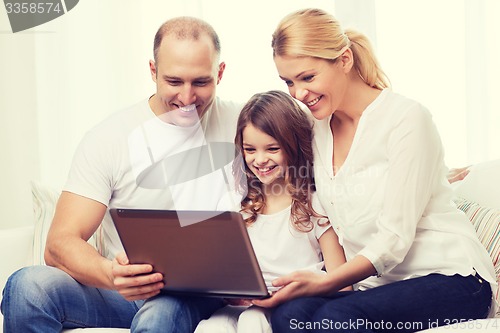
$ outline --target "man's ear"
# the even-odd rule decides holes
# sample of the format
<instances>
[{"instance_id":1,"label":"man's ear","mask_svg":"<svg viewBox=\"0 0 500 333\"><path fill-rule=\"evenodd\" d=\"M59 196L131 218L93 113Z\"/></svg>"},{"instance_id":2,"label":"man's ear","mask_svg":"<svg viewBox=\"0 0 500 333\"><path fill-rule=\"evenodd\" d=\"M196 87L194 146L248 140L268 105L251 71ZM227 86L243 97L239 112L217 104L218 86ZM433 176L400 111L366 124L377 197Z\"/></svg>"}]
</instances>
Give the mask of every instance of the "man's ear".
<instances>
[{"instance_id":1,"label":"man's ear","mask_svg":"<svg viewBox=\"0 0 500 333\"><path fill-rule=\"evenodd\" d=\"M156 82L157 76L156 66L154 61L150 59L149 64L151 76L153 81Z\"/></svg>"},{"instance_id":2,"label":"man's ear","mask_svg":"<svg viewBox=\"0 0 500 333\"><path fill-rule=\"evenodd\" d=\"M226 66L224 62L221 62L219 65L218 73L217 78L217 84L219 84L223 76L223 73L225 69L225 65Z\"/></svg>"}]
</instances>

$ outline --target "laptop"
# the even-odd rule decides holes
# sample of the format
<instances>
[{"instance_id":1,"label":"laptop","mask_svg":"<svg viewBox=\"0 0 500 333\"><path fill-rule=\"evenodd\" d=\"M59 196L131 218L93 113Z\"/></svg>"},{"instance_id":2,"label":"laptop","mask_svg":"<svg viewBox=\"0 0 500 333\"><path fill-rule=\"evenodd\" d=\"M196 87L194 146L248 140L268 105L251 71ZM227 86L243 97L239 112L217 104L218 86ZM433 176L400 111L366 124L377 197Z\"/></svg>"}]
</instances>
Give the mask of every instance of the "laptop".
<instances>
[{"instance_id":1,"label":"laptop","mask_svg":"<svg viewBox=\"0 0 500 333\"><path fill-rule=\"evenodd\" d=\"M232 298L259 299L270 297L244 223L241 213L235 212L154 210L136 209L116 209L110 209L110 213L130 262L134 264L148 263L153 265L153 270L164 275L164 292L172 294Z\"/></svg>"}]
</instances>

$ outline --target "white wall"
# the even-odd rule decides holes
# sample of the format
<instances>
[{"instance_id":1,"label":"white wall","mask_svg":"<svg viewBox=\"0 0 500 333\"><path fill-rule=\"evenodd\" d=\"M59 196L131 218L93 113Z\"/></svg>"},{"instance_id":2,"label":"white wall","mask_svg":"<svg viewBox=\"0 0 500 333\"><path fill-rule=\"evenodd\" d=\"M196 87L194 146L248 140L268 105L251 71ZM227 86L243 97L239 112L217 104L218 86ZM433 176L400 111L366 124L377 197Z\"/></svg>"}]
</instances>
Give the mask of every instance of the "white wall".
<instances>
[{"instance_id":1,"label":"white wall","mask_svg":"<svg viewBox=\"0 0 500 333\"><path fill-rule=\"evenodd\" d=\"M375 8L377 39L377 50L382 66L390 78L395 90L407 96L417 99L429 108L433 115L445 148L445 160L449 166L463 166L487 160L500 158L500 100L498 92L500 88L500 64L497 60L500 56L500 46L497 41L500 35L500 22L497 17L500 10L500 2L496 0L418 0L375 0Z\"/></svg>"},{"instance_id":2,"label":"white wall","mask_svg":"<svg viewBox=\"0 0 500 333\"><path fill-rule=\"evenodd\" d=\"M255 92L271 89L286 90L286 86L278 79L271 55L271 35L280 19L293 10L306 7L321 7L336 15L344 26L356 28L368 35L374 43L383 67L389 75L395 90L421 101L429 107L441 132L450 166L459 166L492 158L500 158L499 147L500 99L496 96L499 89L500 65L494 60L500 58L500 44L493 43L485 50L481 41L497 40L500 35L500 22L496 18L500 5L497 0L273 0L236 1L232 0L194 0L176 1L154 0L81 0L75 8L62 17L24 32L11 33L6 13L0 6L0 147L2 154L0 168L0 228L31 223L32 208L29 181L33 179L60 188L64 183L74 151L84 132L112 113L154 93L154 85L149 76L148 62L152 55L153 37L159 25L169 18L180 15L190 15L204 18L216 28L222 41L222 58L227 64L225 75L218 89L220 97L244 101Z\"/></svg>"},{"instance_id":3,"label":"white wall","mask_svg":"<svg viewBox=\"0 0 500 333\"><path fill-rule=\"evenodd\" d=\"M37 115L36 110L36 92L34 50L34 34L22 34L14 38L8 33L10 29L5 12L0 12L0 116L0 226L13 225L20 221L26 221L31 218L31 202L29 180L39 177L38 162L38 130L36 124Z\"/></svg>"},{"instance_id":4,"label":"white wall","mask_svg":"<svg viewBox=\"0 0 500 333\"><path fill-rule=\"evenodd\" d=\"M75 8L59 18L27 31L12 34L5 10L0 9L0 125L0 146L2 153L0 197L0 228L32 223L32 208L29 181L35 179L59 189L64 184L74 151L85 132L113 112L149 96L154 92L154 85L149 75L148 61L152 56L153 37L158 27L166 20L174 16L187 15L202 17L214 25L221 38L223 59L228 65L218 93L225 98L244 100L255 92L270 89L286 89L277 77L270 53L270 37L279 19L293 9L316 5L333 11L333 0L281 0L277 2L258 0L252 2L187 0L181 1L147 0L86 0L79 2Z\"/></svg>"}]
</instances>

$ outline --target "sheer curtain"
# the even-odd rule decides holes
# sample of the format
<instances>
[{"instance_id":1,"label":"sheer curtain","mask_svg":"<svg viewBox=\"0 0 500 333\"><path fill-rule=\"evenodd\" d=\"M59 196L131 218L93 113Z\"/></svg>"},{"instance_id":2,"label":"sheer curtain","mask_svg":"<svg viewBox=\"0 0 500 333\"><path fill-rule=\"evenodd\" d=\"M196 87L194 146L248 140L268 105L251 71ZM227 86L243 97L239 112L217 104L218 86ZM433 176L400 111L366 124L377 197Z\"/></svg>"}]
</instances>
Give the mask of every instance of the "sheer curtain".
<instances>
[{"instance_id":1,"label":"sheer curtain","mask_svg":"<svg viewBox=\"0 0 500 333\"><path fill-rule=\"evenodd\" d=\"M383 66L390 78L395 90L424 103L431 111L440 132L445 149L448 166L466 165L482 161L500 158L500 100L499 96L500 86L498 79L500 72L500 48L497 41L500 34L500 24L495 15L500 12L500 2L493 0L424 0L418 1L376 0L373 13L376 23L376 37L378 54Z\"/></svg>"},{"instance_id":2,"label":"sheer curtain","mask_svg":"<svg viewBox=\"0 0 500 333\"><path fill-rule=\"evenodd\" d=\"M498 95L500 88L500 61L500 45L497 41L500 34L500 21L495 18L500 11L500 2L496 0L343 0L310 2L303 1L253 2L249 4L227 1L224 6L230 14L240 12L245 14L220 16L220 8L202 2L204 17L215 25L221 35L228 69L219 91L224 97L244 99L256 91L274 88L287 90L278 78L271 58L270 35L280 18L293 9L317 6L332 12L345 27L355 28L366 34L372 42L382 66L388 75L395 91L417 100L427 106L433 115L445 148L447 164L451 167L463 166L487 160L500 158L500 102Z\"/></svg>"},{"instance_id":3,"label":"sheer curtain","mask_svg":"<svg viewBox=\"0 0 500 333\"><path fill-rule=\"evenodd\" d=\"M308 7L320 7L335 14L345 26L359 29L372 39L383 67L391 79L395 90L418 100L428 106L434 116L444 142L449 166L459 166L499 157L499 100L495 95L499 88L500 67L494 60L500 58L499 46L493 42L500 32L499 24L494 17L500 5L496 0L376 0L256 0L249 2L226 0L197 0L175 1L153 0L84 0L64 16L28 31L12 34L5 11L0 11L0 92L0 149L3 153L0 168L0 228L31 223L31 200L29 181L35 179L59 188L64 184L74 151L86 131L115 111L147 97L154 92L154 85L149 75L148 62L152 55L153 36L159 25L169 18L180 15L198 16L213 24L220 36L222 44L222 58L228 66L217 92L224 98L244 101L255 92L271 89L286 90L286 86L278 79L271 55L271 34L279 20L292 10Z\"/></svg>"}]
</instances>

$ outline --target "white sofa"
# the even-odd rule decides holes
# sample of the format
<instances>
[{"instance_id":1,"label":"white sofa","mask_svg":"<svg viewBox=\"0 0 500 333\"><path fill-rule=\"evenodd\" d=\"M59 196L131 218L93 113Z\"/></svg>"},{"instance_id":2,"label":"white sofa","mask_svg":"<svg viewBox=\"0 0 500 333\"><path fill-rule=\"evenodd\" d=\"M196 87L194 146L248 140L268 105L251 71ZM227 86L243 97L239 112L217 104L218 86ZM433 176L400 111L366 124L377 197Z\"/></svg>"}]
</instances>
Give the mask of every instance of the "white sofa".
<instances>
[{"instance_id":1,"label":"white sofa","mask_svg":"<svg viewBox=\"0 0 500 333\"><path fill-rule=\"evenodd\" d=\"M454 184L456 196L455 200L459 208L463 210L474 225L479 237L491 255L497 275L497 280L500 280L500 160L496 160L479 164L472 166L469 175L462 181ZM43 263L43 254L45 238L53 213L58 192L34 182L32 186L35 218L34 225L8 229L0 229L0 252L2 256L0 267L0 289L2 290L9 275L16 270L24 266ZM498 319L494 318L454 324L454 325L422 331L430 333L437 332L500 332L500 315L497 315ZM67 330L63 332L80 332L78 331L108 333L129 332L129 329L103 328L79 329ZM3 318L0 314L0 333L3 332ZM95 237L90 240L95 246Z\"/></svg>"}]
</instances>

